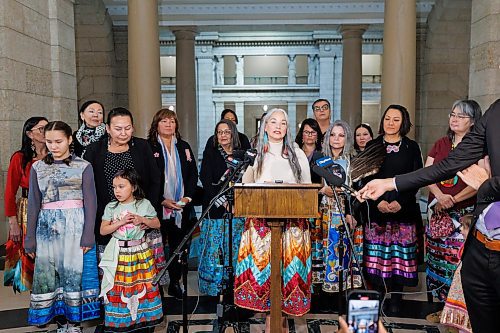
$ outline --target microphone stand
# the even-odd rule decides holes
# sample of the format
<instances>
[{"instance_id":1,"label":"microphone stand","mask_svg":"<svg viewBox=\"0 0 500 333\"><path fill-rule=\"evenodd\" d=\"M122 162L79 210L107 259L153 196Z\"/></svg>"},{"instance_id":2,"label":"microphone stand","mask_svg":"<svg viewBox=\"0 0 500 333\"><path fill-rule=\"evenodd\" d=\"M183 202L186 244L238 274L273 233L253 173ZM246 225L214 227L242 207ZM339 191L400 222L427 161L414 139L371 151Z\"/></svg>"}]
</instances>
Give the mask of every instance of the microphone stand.
<instances>
[{"instance_id":1,"label":"microphone stand","mask_svg":"<svg viewBox=\"0 0 500 333\"><path fill-rule=\"evenodd\" d=\"M171 263L176 259L181 263L182 268L183 292L182 303L183 333L188 333L187 304L187 278L188 270L187 257L188 249L186 245L189 241L193 233L203 220L215 203L216 199L230 189L232 183L235 177L241 177L241 173L250 165L251 161L243 161L235 170L231 176L224 182L221 189L211 201L206 209L202 213L199 219L192 227L172 254L167 262L165 267L159 272L153 280L153 284L157 285L160 280L166 272ZM230 260L230 265L232 265L232 257Z\"/></svg>"},{"instance_id":2,"label":"microphone stand","mask_svg":"<svg viewBox=\"0 0 500 333\"><path fill-rule=\"evenodd\" d=\"M362 285L366 287L366 282L362 273L362 270L354 251L354 242L352 238L351 232L347 223L346 223L344 214L342 211L342 207L340 203L339 198L334 186L328 184L331 188L333 192L337 209L338 209L341 221L341 225L338 226L339 236L339 246L338 244L339 259L340 267L343 268L338 271L339 295L339 316L343 313L342 311L344 303L344 299L346 298L346 292L344 289L344 260L345 252L344 237L347 236L348 241L351 251L351 255L349 259L354 261L355 266L357 266L361 277ZM353 278L353 274L351 272L351 289L355 288L354 287ZM349 196L346 191L342 191L346 194L346 201L349 200Z\"/></svg>"}]
</instances>

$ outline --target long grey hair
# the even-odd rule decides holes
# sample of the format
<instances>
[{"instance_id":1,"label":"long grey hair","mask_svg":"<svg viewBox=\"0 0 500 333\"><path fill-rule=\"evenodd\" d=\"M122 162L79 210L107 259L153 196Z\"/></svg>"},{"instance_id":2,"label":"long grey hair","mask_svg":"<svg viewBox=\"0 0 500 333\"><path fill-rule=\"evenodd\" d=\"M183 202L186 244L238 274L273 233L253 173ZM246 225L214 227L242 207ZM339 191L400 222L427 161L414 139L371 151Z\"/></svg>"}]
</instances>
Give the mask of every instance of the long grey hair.
<instances>
[{"instance_id":1,"label":"long grey hair","mask_svg":"<svg viewBox=\"0 0 500 333\"><path fill-rule=\"evenodd\" d=\"M265 153L264 148L265 144L264 141L264 137L266 133L265 128L266 125L275 112L282 112L284 116L287 123L287 129L286 134L283 140L282 152L281 153L282 157L288 159L291 168L295 178L298 183L301 183L302 179L301 172L302 172L294 147L295 143L294 142L290 131L288 130L289 126L288 116L285 110L277 108L274 108L268 112L262 120L259 132L258 137L256 148L257 152L257 177L261 174L263 165L263 161Z\"/></svg>"},{"instance_id":2,"label":"long grey hair","mask_svg":"<svg viewBox=\"0 0 500 333\"><path fill-rule=\"evenodd\" d=\"M338 158L349 158L353 151L354 137L351 129L348 123L344 121L340 120L336 120L332 125L331 124L325 133L322 145L322 152L325 156L329 156L335 158L333 154L332 150L330 146L330 137L334 127L339 127L343 128L345 135L345 144L342 152Z\"/></svg>"}]
</instances>

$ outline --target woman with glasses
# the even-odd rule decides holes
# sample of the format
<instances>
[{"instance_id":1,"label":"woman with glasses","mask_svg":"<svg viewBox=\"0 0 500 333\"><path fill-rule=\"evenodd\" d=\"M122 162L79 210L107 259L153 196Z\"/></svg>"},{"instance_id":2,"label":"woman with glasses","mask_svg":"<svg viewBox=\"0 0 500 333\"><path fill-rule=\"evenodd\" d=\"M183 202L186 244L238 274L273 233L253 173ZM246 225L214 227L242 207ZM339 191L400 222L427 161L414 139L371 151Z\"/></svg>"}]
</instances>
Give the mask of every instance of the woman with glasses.
<instances>
[{"instance_id":1,"label":"woman with glasses","mask_svg":"<svg viewBox=\"0 0 500 333\"><path fill-rule=\"evenodd\" d=\"M390 302L390 310L394 312L399 310L403 286L414 286L418 285L417 255L423 255L418 246L423 236L423 229L420 210L416 198L417 189L410 191L394 191L388 192L375 201L370 201L370 221L365 227L365 247L363 263L367 273L367 278L375 288L384 293L387 287L392 293ZM400 105L390 105L384 112L380 122L379 131L380 136L369 142L368 148L373 144L379 144L384 146L386 150L385 158L375 178L385 178L413 171L422 167L421 151L417 143L406 136L412 127L409 114L406 108Z\"/></svg>"},{"instance_id":2,"label":"woman with glasses","mask_svg":"<svg viewBox=\"0 0 500 333\"><path fill-rule=\"evenodd\" d=\"M74 154L79 157L83 156L87 148L90 144L99 140L106 135L106 126L104 122L104 107L102 103L94 100L90 100L82 104L79 110L79 117L78 119L79 129L73 133L73 138Z\"/></svg>"},{"instance_id":3,"label":"woman with glasses","mask_svg":"<svg viewBox=\"0 0 500 333\"><path fill-rule=\"evenodd\" d=\"M30 290L32 285L33 272L34 266L34 260L27 256L22 249L26 232L27 222L27 203L30 172L33 162L44 158L47 154L47 148L45 143L44 128L48 124L48 120L44 117L32 117L25 121L23 128L21 148L12 155L9 164L4 195L5 214L8 218L9 224L9 238L6 244L6 253L4 279L4 286L13 286L14 290L18 292ZM16 196L20 186L21 188L21 198L16 201Z\"/></svg>"},{"instance_id":4,"label":"woman with glasses","mask_svg":"<svg viewBox=\"0 0 500 333\"><path fill-rule=\"evenodd\" d=\"M458 254L459 250L463 243L464 239L458 228L460 218L473 211L476 201L476 191L464 183L456 174L453 178L428 186L429 192L429 224L426 230L427 268L427 290L433 290L433 295L445 302L459 259ZM449 118L447 135L437 140L428 154L425 166L429 166L446 158L451 151L460 143L465 135L472 130L474 123L478 121L482 114L480 106L473 100L458 100L453 104ZM439 322L439 314L433 314L428 318L432 321ZM443 217L447 219L447 228L443 228Z\"/></svg>"},{"instance_id":5,"label":"woman with glasses","mask_svg":"<svg viewBox=\"0 0 500 333\"><path fill-rule=\"evenodd\" d=\"M331 124L331 108L330 103L328 100L324 99L318 99L313 103L312 108L315 119L318 123L320 127L321 131L323 135Z\"/></svg>"},{"instance_id":6,"label":"woman with glasses","mask_svg":"<svg viewBox=\"0 0 500 333\"><path fill-rule=\"evenodd\" d=\"M223 195L218 199L201 225L199 264L199 292L214 296L221 292L221 283L228 276L223 276L223 268L229 264L228 233L228 222L226 218L228 213L228 206L227 197ZM203 153L203 158L200 171L200 179L203 185L204 192L203 209L205 210L221 189L223 184L220 180L231 165L234 151L240 149L240 141L235 123L227 119L222 119L216 125L211 144L206 147ZM232 218L232 235L233 267L235 267L238 254L238 249L244 224L244 219L238 218Z\"/></svg>"},{"instance_id":7,"label":"woman with glasses","mask_svg":"<svg viewBox=\"0 0 500 333\"><path fill-rule=\"evenodd\" d=\"M311 163L315 152L321 152L321 148L322 138L321 130L317 121L311 118L307 118L302 122L299 130L295 139L295 141L304 152ZM313 183L321 183L321 177L311 173L311 179Z\"/></svg>"}]
</instances>

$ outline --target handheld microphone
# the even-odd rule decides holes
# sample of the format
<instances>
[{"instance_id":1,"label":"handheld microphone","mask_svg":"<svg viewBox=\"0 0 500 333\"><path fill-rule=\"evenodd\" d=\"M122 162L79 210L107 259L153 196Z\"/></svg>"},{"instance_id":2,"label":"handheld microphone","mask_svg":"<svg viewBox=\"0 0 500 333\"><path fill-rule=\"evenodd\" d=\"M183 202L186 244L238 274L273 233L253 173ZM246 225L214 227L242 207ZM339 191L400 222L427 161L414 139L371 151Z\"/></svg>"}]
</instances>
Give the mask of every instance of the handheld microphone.
<instances>
[{"instance_id":1,"label":"handheld microphone","mask_svg":"<svg viewBox=\"0 0 500 333\"><path fill-rule=\"evenodd\" d=\"M212 185L217 186L223 184L232 174L240 165L242 162L235 158L233 153L233 158L229 159L226 159L227 170L226 170L217 183L212 183ZM241 151L243 154L239 154L243 156L244 151ZM235 152L239 152L239 151L235 151Z\"/></svg>"},{"instance_id":2,"label":"handheld microphone","mask_svg":"<svg viewBox=\"0 0 500 333\"><path fill-rule=\"evenodd\" d=\"M311 168L314 173L323 178L324 178L328 185L337 187L341 187L348 192L355 195L356 191L354 189L349 186L345 184L343 179L333 174L324 168L317 165L313 165Z\"/></svg>"},{"instance_id":3,"label":"handheld microphone","mask_svg":"<svg viewBox=\"0 0 500 333\"><path fill-rule=\"evenodd\" d=\"M321 155L323 156L314 160L315 165L322 168L326 168L332 166L334 163L333 159L329 156L325 156Z\"/></svg>"}]
</instances>

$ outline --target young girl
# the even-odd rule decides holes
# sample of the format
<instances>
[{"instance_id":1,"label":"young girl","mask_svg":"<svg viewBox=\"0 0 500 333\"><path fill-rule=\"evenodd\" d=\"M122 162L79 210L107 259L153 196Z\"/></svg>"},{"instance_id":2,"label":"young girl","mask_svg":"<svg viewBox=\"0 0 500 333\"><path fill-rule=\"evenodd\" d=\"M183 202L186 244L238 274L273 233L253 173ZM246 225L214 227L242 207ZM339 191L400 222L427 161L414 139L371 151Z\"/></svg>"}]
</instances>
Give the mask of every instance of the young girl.
<instances>
[{"instance_id":1,"label":"young girl","mask_svg":"<svg viewBox=\"0 0 500 333\"><path fill-rule=\"evenodd\" d=\"M108 204L105 209L100 230L101 235L112 234L112 238L106 247L99 265L104 271L100 296L104 298L105 308L105 332L128 332L143 329L152 333L155 326L161 323L163 316L161 299L158 286L152 284L153 279L157 272L152 253L147 243L144 230L148 228L158 229L160 225L155 209L148 200L144 198L144 193L139 186L138 173L132 169L117 171L113 180L113 191L117 200Z\"/></svg>"},{"instance_id":2,"label":"young girl","mask_svg":"<svg viewBox=\"0 0 500 333\"><path fill-rule=\"evenodd\" d=\"M34 163L30 172L28 203L28 220L27 231L24 245L25 251L32 258L36 257L32 290L28 321L30 325L44 325L55 319L58 324L58 332L82 332L78 325L81 321L99 318L98 282L94 232L94 225L96 210L96 197L92 165L82 159L72 156L70 149L72 130L65 122L55 121L47 124L44 129L46 142L49 153L44 159Z\"/></svg>"}]
</instances>

